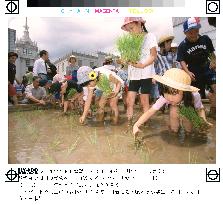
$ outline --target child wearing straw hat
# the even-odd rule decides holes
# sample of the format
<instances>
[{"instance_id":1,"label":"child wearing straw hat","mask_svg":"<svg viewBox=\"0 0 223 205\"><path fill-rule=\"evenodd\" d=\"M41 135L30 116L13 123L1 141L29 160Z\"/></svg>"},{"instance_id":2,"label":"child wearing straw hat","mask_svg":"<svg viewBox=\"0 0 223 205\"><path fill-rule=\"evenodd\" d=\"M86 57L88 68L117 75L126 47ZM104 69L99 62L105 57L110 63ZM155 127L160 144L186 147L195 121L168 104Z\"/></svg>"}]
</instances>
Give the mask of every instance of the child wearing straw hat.
<instances>
[{"instance_id":1,"label":"child wearing straw hat","mask_svg":"<svg viewBox=\"0 0 223 205\"><path fill-rule=\"evenodd\" d=\"M174 38L174 36L170 35L163 35L159 38L158 45L160 49L157 54L157 57L154 64L155 72L158 75L163 75L165 71L173 67L173 58L171 58L172 56L170 52L171 46L171 44ZM151 99L153 103L158 97L159 99L160 94L159 91L159 87L153 78L152 82L151 95ZM164 112L165 108L164 110L161 110Z\"/></svg>"},{"instance_id":2,"label":"child wearing straw hat","mask_svg":"<svg viewBox=\"0 0 223 205\"><path fill-rule=\"evenodd\" d=\"M170 129L174 132L178 132L180 126L180 122L179 107L182 102L187 107L193 107L197 111L199 116L209 125L211 125L206 119L204 108L203 103L202 105L200 94L198 93L199 89L190 85L191 83L191 78L186 72L181 69L175 68L171 68L165 72L163 76L156 75L152 78L161 83L161 91L162 95L160 97L152 107L140 117L133 127L133 131L134 137L140 131L139 127L149 119L165 104L170 104ZM192 123L188 120L184 120L184 127L187 132L192 132Z\"/></svg>"},{"instance_id":3,"label":"child wearing straw hat","mask_svg":"<svg viewBox=\"0 0 223 205\"><path fill-rule=\"evenodd\" d=\"M103 91L103 93L99 101L99 107L97 113L97 117L98 121L103 121L104 119L104 111L106 103L109 102L113 114L112 119L112 123L117 125L119 116L118 103L119 94L121 87L124 83L122 79L113 72L103 67L100 67L93 70L93 69L87 66L83 66L78 69L77 74L78 84L82 86L84 89L87 88L87 92L86 92L84 110L79 120L82 125L84 123L90 109L91 104L92 102L94 91L96 88Z\"/></svg>"},{"instance_id":4,"label":"child wearing straw hat","mask_svg":"<svg viewBox=\"0 0 223 205\"><path fill-rule=\"evenodd\" d=\"M133 111L136 97L139 92L140 101L144 112L146 112L149 108L149 96L151 89L152 81L152 77L155 73L154 66L154 62L157 56L157 43L155 35L147 30L144 23L147 22L140 17L125 17L124 22L121 29L130 33L131 34L136 34L136 35L140 34L144 35L144 40L141 49L141 53L140 60L135 63L129 63L128 67L128 71L129 85L127 96L127 109L128 125L132 125Z\"/></svg>"}]
</instances>

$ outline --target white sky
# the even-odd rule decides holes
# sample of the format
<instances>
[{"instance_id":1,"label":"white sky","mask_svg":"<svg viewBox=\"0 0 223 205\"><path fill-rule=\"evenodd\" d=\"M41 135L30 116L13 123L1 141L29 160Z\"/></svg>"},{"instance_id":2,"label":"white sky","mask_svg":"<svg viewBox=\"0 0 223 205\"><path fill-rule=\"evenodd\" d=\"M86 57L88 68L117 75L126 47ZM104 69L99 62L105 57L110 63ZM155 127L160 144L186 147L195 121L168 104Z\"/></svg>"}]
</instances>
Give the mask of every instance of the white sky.
<instances>
[{"instance_id":1,"label":"white sky","mask_svg":"<svg viewBox=\"0 0 223 205\"><path fill-rule=\"evenodd\" d=\"M116 38L124 32L120 29L124 18L116 17L95 17L89 18L78 17L72 18L62 17L64 18L54 17L46 18L28 17L28 22L30 37L32 41L36 41L40 50L44 49L49 51L51 62L59 58L72 51L72 50L76 51L89 53L93 52L100 51L111 53L116 53L115 42ZM152 15L147 18L143 18L146 20L146 26L149 31L155 34L158 39L160 35L169 34L173 34L172 22L172 18L153 16ZM23 34L25 22L25 17L9 18L8 27L16 30L16 34L18 38L21 38Z\"/></svg>"}]
</instances>

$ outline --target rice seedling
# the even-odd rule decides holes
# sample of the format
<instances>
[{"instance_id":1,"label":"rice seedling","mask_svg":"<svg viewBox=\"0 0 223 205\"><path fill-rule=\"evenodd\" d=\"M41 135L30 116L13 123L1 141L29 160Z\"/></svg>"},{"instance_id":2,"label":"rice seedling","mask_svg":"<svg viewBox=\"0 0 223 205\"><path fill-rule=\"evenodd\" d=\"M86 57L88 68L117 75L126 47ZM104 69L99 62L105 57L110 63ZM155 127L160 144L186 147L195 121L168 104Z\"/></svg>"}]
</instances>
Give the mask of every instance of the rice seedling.
<instances>
[{"instance_id":1,"label":"rice seedling","mask_svg":"<svg viewBox=\"0 0 223 205\"><path fill-rule=\"evenodd\" d=\"M77 92L76 89L72 88L71 88L68 93L67 97L69 98L67 99L71 99Z\"/></svg>"},{"instance_id":2,"label":"rice seedling","mask_svg":"<svg viewBox=\"0 0 223 205\"><path fill-rule=\"evenodd\" d=\"M96 145L98 140L97 132L95 128L94 131L93 135L86 136L86 138L89 143L89 144Z\"/></svg>"},{"instance_id":3,"label":"rice seedling","mask_svg":"<svg viewBox=\"0 0 223 205\"><path fill-rule=\"evenodd\" d=\"M56 162L54 158L47 152L46 153L45 151L44 156L47 161L47 163L52 164L56 164Z\"/></svg>"},{"instance_id":4,"label":"rice seedling","mask_svg":"<svg viewBox=\"0 0 223 205\"><path fill-rule=\"evenodd\" d=\"M206 125L205 121L200 117L193 107L189 106L188 107L184 106L180 106L179 112L181 116L185 117L186 118L192 123L194 127L199 129L200 128L201 128Z\"/></svg>"},{"instance_id":5,"label":"rice seedling","mask_svg":"<svg viewBox=\"0 0 223 205\"><path fill-rule=\"evenodd\" d=\"M112 93L112 90L109 79L108 78L108 77L103 74L100 74L99 79L97 83L97 87L101 90L103 91L103 95L108 96Z\"/></svg>"},{"instance_id":6,"label":"rice seedling","mask_svg":"<svg viewBox=\"0 0 223 205\"><path fill-rule=\"evenodd\" d=\"M141 52L141 48L143 44L144 36L145 35L139 34L125 34L117 39L116 44L117 48L120 53L121 57L122 60L128 63L129 62L135 63L139 61L140 60Z\"/></svg>"},{"instance_id":7,"label":"rice seedling","mask_svg":"<svg viewBox=\"0 0 223 205\"><path fill-rule=\"evenodd\" d=\"M189 149L188 156L188 162L191 164L197 164L198 152L192 152L192 155L190 150Z\"/></svg>"},{"instance_id":8,"label":"rice seedling","mask_svg":"<svg viewBox=\"0 0 223 205\"><path fill-rule=\"evenodd\" d=\"M61 144L61 141L59 137L56 137L50 144L50 148L53 150L57 150L59 145Z\"/></svg>"},{"instance_id":9,"label":"rice seedling","mask_svg":"<svg viewBox=\"0 0 223 205\"><path fill-rule=\"evenodd\" d=\"M216 65L216 56L211 53L208 54L207 63L206 61L207 64L211 63L215 65Z\"/></svg>"},{"instance_id":10,"label":"rice seedling","mask_svg":"<svg viewBox=\"0 0 223 205\"><path fill-rule=\"evenodd\" d=\"M77 148L78 143L80 139L80 137L78 137L75 141L74 143L73 143L68 147L66 151L66 155L67 157L71 155L70 154Z\"/></svg>"},{"instance_id":11,"label":"rice seedling","mask_svg":"<svg viewBox=\"0 0 223 205\"><path fill-rule=\"evenodd\" d=\"M140 151L139 155L140 153L140 157L146 165L147 164L150 162L150 153L149 149L145 150L145 149L142 145L141 147Z\"/></svg>"},{"instance_id":12,"label":"rice seedling","mask_svg":"<svg viewBox=\"0 0 223 205\"><path fill-rule=\"evenodd\" d=\"M106 138L108 144L109 150L111 154L114 154L114 150L112 146L108 137L107 135Z\"/></svg>"},{"instance_id":13,"label":"rice seedling","mask_svg":"<svg viewBox=\"0 0 223 205\"><path fill-rule=\"evenodd\" d=\"M94 104L90 106L92 107L91 108L92 112L97 112L98 106L99 105Z\"/></svg>"}]
</instances>

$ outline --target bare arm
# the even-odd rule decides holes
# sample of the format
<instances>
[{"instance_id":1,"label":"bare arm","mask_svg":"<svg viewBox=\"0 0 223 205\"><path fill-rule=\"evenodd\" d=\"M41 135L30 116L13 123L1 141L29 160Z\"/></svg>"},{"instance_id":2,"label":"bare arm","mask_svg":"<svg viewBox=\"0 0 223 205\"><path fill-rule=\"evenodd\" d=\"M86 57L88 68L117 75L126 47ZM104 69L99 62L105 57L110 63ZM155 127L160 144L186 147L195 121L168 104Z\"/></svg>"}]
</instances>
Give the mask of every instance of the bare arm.
<instances>
[{"instance_id":1,"label":"bare arm","mask_svg":"<svg viewBox=\"0 0 223 205\"><path fill-rule=\"evenodd\" d=\"M134 136L140 131L139 128L139 127L155 114L157 111L158 110L156 110L151 107L151 108L142 115L134 125L133 128L133 132Z\"/></svg>"},{"instance_id":2,"label":"bare arm","mask_svg":"<svg viewBox=\"0 0 223 205\"><path fill-rule=\"evenodd\" d=\"M209 126L213 126L213 124L207 121L206 117L205 110L206 109L202 108L197 110L198 114L202 119L203 117L203 119Z\"/></svg>"},{"instance_id":3,"label":"bare arm","mask_svg":"<svg viewBox=\"0 0 223 205\"><path fill-rule=\"evenodd\" d=\"M191 72L189 71L187 65L185 61L180 61L180 64L183 70L191 77L192 81L195 81L195 75Z\"/></svg>"},{"instance_id":4,"label":"bare arm","mask_svg":"<svg viewBox=\"0 0 223 205\"><path fill-rule=\"evenodd\" d=\"M79 120L81 124L83 124L85 120L87 115L90 108L91 102L92 102L93 94L94 89L92 88L88 88L88 94L87 99L84 106L84 110L82 115Z\"/></svg>"},{"instance_id":5,"label":"bare arm","mask_svg":"<svg viewBox=\"0 0 223 205\"><path fill-rule=\"evenodd\" d=\"M45 102L43 100L39 100L35 98L36 97L29 95L31 96L27 96L28 99L36 103L39 103L45 105Z\"/></svg>"},{"instance_id":6,"label":"bare arm","mask_svg":"<svg viewBox=\"0 0 223 205\"><path fill-rule=\"evenodd\" d=\"M211 69L216 70L216 57L214 52L212 52L210 58L211 62L210 63L210 67Z\"/></svg>"},{"instance_id":7,"label":"bare arm","mask_svg":"<svg viewBox=\"0 0 223 205\"><path fill-rule=\"evenodd\" d=\"M143 69L149 65L150 65L154 62L157 57L157 52L156 47L154 47L150 49L150 54L146 61L144 63L140 63L132 64L133 67L134 65L134 67Z\"/></svg>"},{"instance_id":8,"label":"bare arm","mask_svg":"<svg viewBox=\"0 0 223 205\"><path fill-rule=\"evenodd\" d=\"M16 79L17 84L21 84L21 83L15 76L15 81Z\"/></svg>"}]
</instances>

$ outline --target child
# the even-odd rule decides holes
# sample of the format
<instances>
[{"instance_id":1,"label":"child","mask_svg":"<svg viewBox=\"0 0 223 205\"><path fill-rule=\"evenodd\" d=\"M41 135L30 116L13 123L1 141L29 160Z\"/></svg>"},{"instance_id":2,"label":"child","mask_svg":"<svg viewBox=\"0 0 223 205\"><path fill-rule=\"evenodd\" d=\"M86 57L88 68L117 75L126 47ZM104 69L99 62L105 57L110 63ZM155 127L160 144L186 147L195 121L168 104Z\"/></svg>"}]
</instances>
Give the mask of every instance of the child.
<instances>
[{"instance_id":1,"label":"child","mask_svg":"<svg viewBox=\"0 0 223 205\"><path fill-rule=\"evenodd\" d=\"M87 94L83 113L81 117L80 118L80 123L82 124L84 123L89 111L93 96L95 88L99 82L100 76L101 78L103 74L105 76L109 79L110 83L110 84L113 88L112 93L108 96L106 96L104 92L99 101L99 107L97 115L97 117L99 121L103 121L104 119L104 112L105 106L108 100L110 102L110 106L114 115L113 114L112 123L117 125L118 121L119 114L118 105L118 95L121 88L121 87L124 83L115 73L105 68L101 67L97 68L94 70L87 66L83 66L78 69L77 75L78 83L79 84L83 87L87 87ZM101 89L98 86L97 89Z\"/></svg>"},{"instance_id":2,"label":"child","mask_svg":"<svg viewBox=\"0 0 223 205\"><path fill-rule=\"evenodd\" d=\"M121 65L121 66L118 71L117 74L124 82L124 87L122 91L122 98L124 106L125 111L127 111L127 95L129 83L128 77L128 73L127 66L124 64L123 63L122 65L120 61L117 61L117 63L120 63Z\"/></svg>"},{"instance_id":3,"label":"child","mask_svg":"<svg viewBox=\"0 0 223 205\"><path fill-rule=\"evenodd\" d=\"M206 118L203 104L202 104L200 95L198 92L199 89L190 85L191 83L191 79L189 75L184 71L177 68L173 68L166 71L163 76L156 75L152 78L161 83L161 96L151 108L140 117L133 127L133 132L134 136L140 131L139 127L149 119L165 104L170 104L170 127L172 131L177 132L179 128L180 124L179 117L179 105L182 101L186 107L193 106L197 110L200 117L209 125L212 125L207 122ZM188 132L191 132L192 126L190 122L187 119L184 123L185 130Z\"/></svg>"},{"instance_id":4,"label":"child","mask_svg":"<svg viewBox=\"0 0 223 205\"><path fill-rule=\"evenodd\" d=\"M149 97L151 89L152 81L152 77L155 73L154 66L154 62L157 56L157 43L155 35L150 32L148 32L145 26L145 21L140 17L127 17L124 19L124 23L121 28L121 29L128 32L132 34L144 34L144 41L141 50L141 56L139 62L132 64L128 65L128 70L129 86L127 96L127 109L128 125L132 125L133 112L136 96L140 92L139 96L144 113L149 109Z\"/></svg>"},{"instance_id":5,"label":"child","mask_svg":"<svg viewBox=\"0 0 223 205\"><path fill-rule=\"evenodd\" d=\"M180 44L178 48L177 57L177 61L179 61L181 66L184 71L188 73L192 80L192 85L198 87L202 98L205 98L205 91L206 87L210 87L212 92L212 99L210 99L210 110L214 117L216 113L216 102L215 104L216 98L216 65L215 61L216 59L214 51L215 51L212 41L207 35L199 35L199 29L201 28L200 19L196 17L191 17L184 22L183 27L184 33L186 37Z\"/></svg>"},{"instance_id":6,"label":"child","mask_svg":"<svg viewBox=\"0 0 223 205\"><path fill-rule=\"evenodd\" d=\"M83 88L76 83L76 82L72 80L69 80L63 83L61 82L57 82L51 85L50 89L50 93L55 93L60 92L60 93L62 96L61 104L60 105L61 107L64 106L64 114L68 113L67 112L67 110L70 104L69 100L69 93L71 90L72 89L76 90L79 94L78 96L78 94L72 97L73 98L78 99L82 94L83 96ZM71 99L73 100L75 99Z\"/></svg>"}]
</instances>

